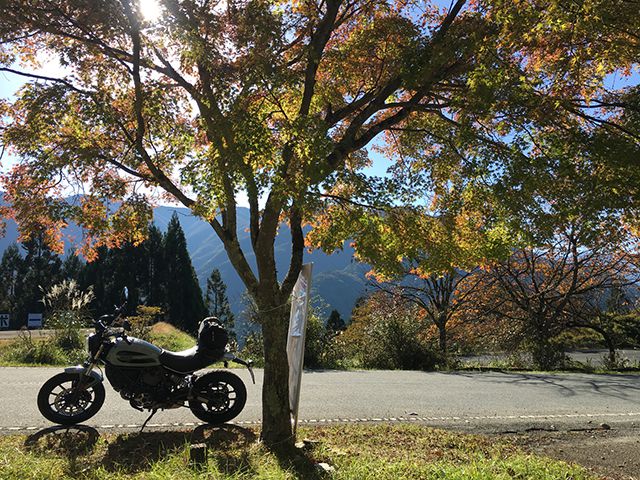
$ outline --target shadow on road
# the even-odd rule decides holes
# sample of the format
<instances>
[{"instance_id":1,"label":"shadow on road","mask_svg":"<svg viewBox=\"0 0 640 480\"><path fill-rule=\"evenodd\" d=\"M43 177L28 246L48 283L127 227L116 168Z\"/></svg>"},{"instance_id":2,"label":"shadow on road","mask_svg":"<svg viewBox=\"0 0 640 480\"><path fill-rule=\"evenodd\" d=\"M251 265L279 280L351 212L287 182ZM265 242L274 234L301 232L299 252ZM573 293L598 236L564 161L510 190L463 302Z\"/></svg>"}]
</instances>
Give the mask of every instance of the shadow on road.
<instances>
[{"instance_id":1,"label":"shadow on road","mask_svg":"<svg viewBox=\"0 0 640 480\"><path fill-rule=\"evenodd\" d=\"M561 395L567 397L588 393L594 393L608 397L618 398L633 403L640 404L640 375L602 375L525 373L503 372L492 372L483 374L463 372L452 372L448 374L471 378L492 383L502 383L525 386L547 386L559 390Z\"/></svg>"},{"instance_id":2,"label":"shadow on road","mask_svg":"<svg viewBox=\"0 0 640 480\"><path fill-rule=\"evenodd\" d=\"M257 438L255 431L234 425L225 424L220 426L202 425L191 431L156 431L103 436L94 428L82 425L67 427L60 426L43 429L27 437L24 444L25 450L36 455L60 457L66 459L65 472L73 478L92 469L102 468L108 471L128 475L151 471L155 464L177 453L184 452L185 468L202 468L203 464L194 466L189 464L186 450L189 445L206 444L207 462L216 465L218 470L234 477L250 478L258 475L258 463L266 451L256 452ZM320 477L310 456L303 450L295 448L280 448L272 452L282 468L294 473L299 478L314 480Z\"/></svg>"}]
</instances>

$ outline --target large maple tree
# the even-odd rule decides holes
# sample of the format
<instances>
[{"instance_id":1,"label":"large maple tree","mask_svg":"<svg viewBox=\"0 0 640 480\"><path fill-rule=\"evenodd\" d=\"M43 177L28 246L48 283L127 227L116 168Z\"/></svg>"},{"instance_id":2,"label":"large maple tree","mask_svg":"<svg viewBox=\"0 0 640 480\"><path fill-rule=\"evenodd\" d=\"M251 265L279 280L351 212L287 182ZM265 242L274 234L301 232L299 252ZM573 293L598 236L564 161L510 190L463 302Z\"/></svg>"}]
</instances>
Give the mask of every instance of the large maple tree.
<instances>
[{"instance_id":1,"label":"large maple tree","mask_svg":"<svg viewBox=\"0 0 640 480\"><path fill-rule=\"evenodd\" d=\"M637 61L640 15L637 1L561 0L457 0L448 5L416 0L159 0L159 15L151 21L133 0L3 0L0 4L0 70L31 78L12 103L2 103L3 140L19 161L2 179L7 198L24 235L45 225L49 243L57 243L63 223L72 219L84 228L86 256L98 245L142 240L151 212L150 205L160 194L184 205L209 223L223 243L230 260L259 308L265 347L262 438L270 445L291 441L286 360L287 300L301 268L305 248L304 221L315 224L314 243L331 251L351 236L364 257L390 270L405 251L433 249L419 268L426 272L499 254L512 239L516 206L524 207L554 180L534 173L557 171L558 164L539 152L575 148L569 163L585 157L602 166L594 180L610 186L618 181L637 189L627 160L612 164L603 152L610 148L638 161L637 90L606 88L607 74L632 69ZM245 195L250 209L250 234L257 267L252 268L237 238L238 195ZM291 227L291 254L288 272L277 274L273 241L283 220ZM373 178L362 172L371 162L365 147L374 145L398 161L388 178ZM610 189L618 209L626 209L636 198ZM74 204L61 200L72 188L82 194Z\"/></svg>"}]
</instances>

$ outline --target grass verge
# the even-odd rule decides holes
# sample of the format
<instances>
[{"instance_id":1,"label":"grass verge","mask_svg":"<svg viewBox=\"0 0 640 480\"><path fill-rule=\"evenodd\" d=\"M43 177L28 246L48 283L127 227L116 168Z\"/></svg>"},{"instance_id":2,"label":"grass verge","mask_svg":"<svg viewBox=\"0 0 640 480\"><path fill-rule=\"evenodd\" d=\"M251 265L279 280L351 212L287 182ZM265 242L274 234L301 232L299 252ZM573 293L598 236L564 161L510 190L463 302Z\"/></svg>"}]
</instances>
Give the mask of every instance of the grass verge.
<instances>
[{"instance_id":1,"label":"grass verge","mask_svg":"<svg viewBox=\"0 0 640 480\"><path fill-rule=\"evenodd\" d=\"M416 425L343 425L301 430L300 436L313 438L304 448L274 453L266 450L257 440L256 431L231 425L219 427L200 427L188 432L149 432L140 434L102 435L88 427L42 431L30 436L0 436L0 478L4 480L23 479L218 479L222 480L267 479L371 479L380 480L413 479L482 480L486 479L585 480L595 479L581 467L528 454L508 443L477 436L458 434ZM188 462L189 446L194 443L205 443L208 452L206 462L198 467ZM321 471L315 465L321 461L334 467L332 474Z\"/></svg>"},{"instance_id":2,"label":"grass verge","mask_svg":"<svg viewBox=\"0 0 640 480\"><path fill-rule=\"evenodd\" d=\"M196 345L196 341L195 338L166 322L159 322L151 326L148 336L150 342L162 348L172 351L179 351L188 349Z\"/></svg>"},{"instance_id":3,"label":"grass verge","mask_svg":"<svg viewBox=\"0 0 640 480\"><path fill-rule=\"evenodd\" d=\"M82 346L70 350L61 348L56 339L55 335L44 336L37 331L24 331L16 339L0 339L0 366L63 366L82 362L86 356L86 352ZM149 328L145 335L148 340L160 347L172 351L179 351L189 349L196 344L195 338L165 322L158 322ZM79 333L81 345L86 333Z\"/></svg>"}]
</instances>

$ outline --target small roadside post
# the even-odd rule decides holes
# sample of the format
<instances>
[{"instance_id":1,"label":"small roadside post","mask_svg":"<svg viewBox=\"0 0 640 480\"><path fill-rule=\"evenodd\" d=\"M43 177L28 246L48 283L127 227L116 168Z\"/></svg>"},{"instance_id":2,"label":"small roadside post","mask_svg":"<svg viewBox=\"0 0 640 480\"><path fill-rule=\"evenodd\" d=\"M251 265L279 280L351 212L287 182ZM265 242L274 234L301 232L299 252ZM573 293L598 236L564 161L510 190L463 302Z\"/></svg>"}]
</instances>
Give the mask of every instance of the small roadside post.
<instances>
[{"instance_id":1,"label":"small roadside post","mask_svg":"<svg viewBox=\"0 0 640 480\"><path fill-rule=\"evenodd\" d=\"M291 418L293 429L294 439L297 431L298 415L302 373L303 369L306 331L308 312L309 296L311 285L312 264L304 264L291 295L291 308L287 346L287 352L289 368L289 399Z\"/></svg>"}]
</instances>

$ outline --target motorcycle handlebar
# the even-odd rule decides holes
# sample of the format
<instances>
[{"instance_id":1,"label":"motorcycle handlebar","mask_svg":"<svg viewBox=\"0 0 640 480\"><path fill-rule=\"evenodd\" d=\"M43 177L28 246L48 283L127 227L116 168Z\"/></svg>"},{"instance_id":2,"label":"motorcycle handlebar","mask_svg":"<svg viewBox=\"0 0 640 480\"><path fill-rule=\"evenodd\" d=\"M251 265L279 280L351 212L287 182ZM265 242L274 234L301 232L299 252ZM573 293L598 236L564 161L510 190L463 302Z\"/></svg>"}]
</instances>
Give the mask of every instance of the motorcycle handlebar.
<instances>
[{"instance_id":1,"label":"motorcycle handlebar","mask_svg":"<svg viewBox=\"0 0 640 480\"><path fill-rule=\"evenodd\" d=\"M123 332L131 331L132 327L129 321L125 319L120 327L114 327L113 324L120 318L119 314L111 316L112 315L105 315L94 321L94 326L98 332L103 332L111 328L121 328Z\"/></svg>"}]
</instances>

